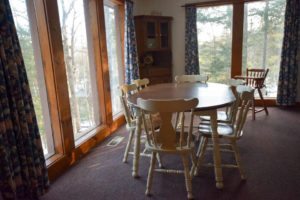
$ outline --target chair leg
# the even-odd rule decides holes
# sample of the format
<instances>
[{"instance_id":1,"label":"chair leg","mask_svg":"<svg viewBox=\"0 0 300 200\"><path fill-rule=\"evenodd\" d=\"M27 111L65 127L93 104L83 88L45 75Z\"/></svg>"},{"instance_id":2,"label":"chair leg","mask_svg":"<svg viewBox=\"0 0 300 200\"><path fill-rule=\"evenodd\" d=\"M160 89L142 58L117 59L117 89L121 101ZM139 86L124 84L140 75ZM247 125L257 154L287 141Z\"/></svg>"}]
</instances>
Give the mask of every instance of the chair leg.
<instances>
[{"instance_id":1,"label":"chair leg","mask_svg":"<svg viewBox=\"0 0 300 200\"><path fill-rule=\"evenodd\" d=\"M231 141L232 148L234 152L236 163L239 170L240 174L242 180L246 180L246 177L243 169L241 163L240 157L239 150L236 144L236 141Z\"/></svg>"},{"instance_id":2,"label":"chair leg","mask_svg":"<svg viewBox=\"0 0 300 200\"><path fill-rule=\"evenodd\" d=\"M252 106L252 120L255 120L255 98L253 95Z\"/></svg>"},{"instance_id":3,"label":"chair leg","mask_svg":"<svg viewBox=\"0 0 300 200\"><path fill-rule=\"evenodd\" d=\"M190 176L193 177L194 175L194 170L196 166L197 158L196 154L194 150L194 148L191 153L192 166L190 172Z\"/></svg>"},{"instance_id":4,"label":"chair leg","mask_svg":"<svg viewBox=\"0 0 300 200\"><path fill-rule=\"evenodd\" d=\"M129 150L131 146L134 133L134 129L131 129L130 132L129 137L125 150L123 158L123 162L126 163L127 161Z\"/></svg>"},{"instance_id":5,"label":"chair leg","mask_svg":"<svg viewBox=\"0 0 300 200\"><path fill-rule=\"evenodd\" d=\"M182 160L184 168L185 181L187 193L188 193L187 195L188 199L193 199L192 190L191 175L190 177L188 162L189 164L188 158L188 154L183 154L185 155L181 155Z\"/></svg>"},{"instance_id":6,"label":"chair leg","mask_svg":"<svg viewBox=\"0 0 300 200\"><path fill-rule=\"evenodd\" d=\"M193 169L194 172L193 173L196 177L198 174L198 172L202 162L204 158L205 153L208 141L208 138L204 137L202 137L201 147L200 145L199 145L197 154L198 158L196 165Z\"/></svg>"},{"instance_id":7,"label":"chair leg","mask_svg":"<svg viewBox=\"0 0 300 200\"><path fill-rule=\"evenodd\" d=\"M178 114L177 115L176 121L177 125L176 123L176 128L179 129L183 126L185 125L183 124L181 124L182 119L183 115L183 113L181 112Z\"/></svg>"},{"instance_id":8,"label":"chair leg","mask_svg":"<svg viewBox=\"0 0 300 200\"><path fill-rule=\"evenodd\" d=\"M158 162L159 168L163 168L163 166L161 156L158 152L156 155L156 158Z\"/></svg>"},{"instance_id":9,"label":"chair leg","mask_svg":"<svg viewBox=\"0 0 300 200\"><path fill-rule=\"evenodd\" d=\"M156 161L156 154L157 154L156 152L152 152L150 164L148 175L147 182L146 190L145 194L148 196L150 195L151 187L152 187L153 173Z\"/></svg>"},{"instance_id":10,"label":"chair leg","mask_svg":"<svg viewBox=\"0 0 300 200\"><path fill-rule=\"evenodd\" d=\"M268 111L266 106L265 103L261 90L258 88L258 92L263 104L264 109L266 113L266 115L268 115Z\"/></svg>"}]
</instances>

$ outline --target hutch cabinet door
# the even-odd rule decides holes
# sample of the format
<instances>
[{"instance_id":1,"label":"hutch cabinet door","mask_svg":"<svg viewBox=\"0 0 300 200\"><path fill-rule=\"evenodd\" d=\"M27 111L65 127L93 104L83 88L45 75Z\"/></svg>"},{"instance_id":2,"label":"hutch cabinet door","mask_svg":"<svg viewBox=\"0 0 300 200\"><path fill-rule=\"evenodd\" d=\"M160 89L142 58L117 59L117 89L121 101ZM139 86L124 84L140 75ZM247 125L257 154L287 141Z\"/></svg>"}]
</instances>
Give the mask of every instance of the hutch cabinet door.
<instances>
[{"instance_id":1,"label":"hutch cabinet door","mask_svg":"<svg viewBox=\"0 0 300 200\"><path fill-rule=\"evenodd\" d=\"M148 49L157 49L159 46L159 42L157 38L158 33L158 29L156 20L146 20L145 22L146 24L145 29L146 27L145 34L145 48Z\"/></svg>"},{"instance_id":2,"label":"hutch cabinet door","mask_svg":"<svg viewBox=\"0 0 300 200\"><path fill-rule=\"evenodd\" d=\"M171 33L170 35L170 26L169 21L160 20L159 22L158 20L159 26L159 38L160 48L162 49L166 49L170 48L170 39L171 41L170 37Z\"/></svg>"}]
</instances>

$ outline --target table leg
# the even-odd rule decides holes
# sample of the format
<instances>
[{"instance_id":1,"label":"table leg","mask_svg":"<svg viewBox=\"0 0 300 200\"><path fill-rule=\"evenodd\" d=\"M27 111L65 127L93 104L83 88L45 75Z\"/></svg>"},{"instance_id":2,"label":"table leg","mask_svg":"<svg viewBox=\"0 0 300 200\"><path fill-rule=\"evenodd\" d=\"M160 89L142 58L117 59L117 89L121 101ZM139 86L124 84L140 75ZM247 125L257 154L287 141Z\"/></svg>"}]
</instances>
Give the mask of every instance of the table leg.
<instances>
[{"instance_id":1,"label":"table leg","mask_svg":"<svg viewBox=\"0 0 300 200\"><path fill-rule=\"evenodd\" d=\"M138 178L139 177L138 172L139 166L140 148L141 131L142 121L141 111L138 108L136 112L137 121L135 133L134 153L133 160L133 164L132 175L134 178Z\"/></svg>"},{"instance_id":2,"label":"table leg","mask_svg":"<svg viewBox=\"0 0 300 200\"><path fill-rule=\"evenodd\" d=\"M221 164L221 159L219 143L219 139L217 129L217 110L213 110L211 114L211 123L212 133L213 151L214 166L215 174L216 186L218 189L222 189L223 187L223 180Z\"/></svg>"}]
</instances>

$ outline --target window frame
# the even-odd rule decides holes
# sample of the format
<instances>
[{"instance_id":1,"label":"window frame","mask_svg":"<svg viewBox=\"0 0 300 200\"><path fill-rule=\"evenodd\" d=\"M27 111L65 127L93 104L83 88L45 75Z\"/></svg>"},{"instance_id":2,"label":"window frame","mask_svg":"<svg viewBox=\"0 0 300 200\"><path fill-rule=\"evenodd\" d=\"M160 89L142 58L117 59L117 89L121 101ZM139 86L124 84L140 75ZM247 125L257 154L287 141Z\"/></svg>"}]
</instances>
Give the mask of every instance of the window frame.
<instances>
[{"instance_id":1,"label":"window frame","mask_svg":"<svg viewBox=\"0 0 300 200\"><path fill-rule=\"evenodd\" d=\"M119 64L120 62L120 66L118 66L118 77L122 79L119 79L119 84L124 84L125 80L125 70L123 66L124 66L124 57L122 52L124 52L124 50L122 47L122 38L121 25L123 25L124 24L120 23L120 12L122 12L119 7L121 5L115 1L105 0L104 1L104 7L106 6L113 9L114 10L114 14L116 18L115 22L115 26L117 35L116 34L117 40L116 39L117 46L121 46L121 48L118 48L117 51L117 59ZM112 113L113 117L113 119L116 119L123 115L122 110L117 113Z\"/></svg>"},{"instance_id":2,"label":"window frame","mask_svg":"<svg viewBox=\"0 0 300 200\"><path fill-rule=\"evenodd\" d=\"M89 63L87 67L89 68L89 73L91 81L90 83L93 96L92 97L93 101L97 103L93 104L95 110L95 113L101 113L100 102L101 95L99 93L98 86L99 86L97 81L100 76L97 72L98 70L99 72L99 65L96 65L95 60L94 46L93 42L92 33L92 26L90 22L89 11L90 8L87 1L82 1L83 4L83 15L84 19L83 20L85 23L85 27L86 41L87 47L88 61ZM75 142L75 146L78 146L90 137L94 135L97 128L101 126L103 122L101 118L101 114L97 114L95 120L95 125L90 127L81 133L80 133L79 137L75 138L75 135L78 134L73 128L73 135ZM68 76L67 78L67 85L69 89L69 85ZM55 0L58 6L60 0ZM67 70L67 65L65 64L66 72ZM59 20L60 28L61 31L61 24ZM71 102L70 98L69 99L70 104ZM79 112L79 118L80 116L80 110ZM72 111L71 113L71 119L72 117ZM77 1L81 1L82 0L75 0ZM60 14L59 11L58 9L58 14ZM68 90L69 97L70 97L70 96L69 92ZM64 57L65 59L65 54Z\"/></svg>"},{"instance_id":3,"label":"window frame","mask_svg":"<svg viewBox=\"0 0 300 200\"><path fill-rule=\"evenodd\" d=\"M65 64L59 18L58 4L57 0L34 0L36 1L26 0L27 5L31 4L31 15L36 17L37 34L40 45L40 49L45 79L45 83L49 105L50 115L54 145L54 154L46 160L47 167L50 180L54 180L84 155L90 151L96 144L102 141L108 136L125 123L125 117L122 115L114 119L112 115L112 107L110 94L109 79L108 63L105 34L103 0L94 0L84 1L84 8L89 10L85 18L87 24L86 28L88 28L91 34L91 44L94 57L92 61L95 63L96 82L99 100L100 124L79 140L75 141L73 133L72 122ZM121 32L124 33L124 0L112 0L117 6L119 14L119 27ZM121 34L121 49L124 49L123 41L125 37ZM121 65L124 66L124 60ZM122 61L124 57L122 53Z\"/></svg>"},{"instance_id":4,"label":"window frame","mask_svg":"<svg viewBox=\"0 0 300 200\"><path fill-rule=\"evenodd\" d=\"M37 79L39 91L40 95L43 118L44 123L45 133L47 140L48 153L44 154L45 160L51 157L56 153L55 143L53 135L53 129L51 121L52 121L52 117L48 97L48 92L47 83L51 78L51 74L48 78L46 75L47 68L46 70L43 64L42 53L42 49L38 32L38 28L37 19L35 13L34 5L33 1L25 0L24 3L26 7L26 14L28 18L29 31L31 36L34 59L35 68L37 77L34 77ZM43 74L42 77L38 75ZM51 152L48 150L51 149Z\"/></svg>"}]
</instances>

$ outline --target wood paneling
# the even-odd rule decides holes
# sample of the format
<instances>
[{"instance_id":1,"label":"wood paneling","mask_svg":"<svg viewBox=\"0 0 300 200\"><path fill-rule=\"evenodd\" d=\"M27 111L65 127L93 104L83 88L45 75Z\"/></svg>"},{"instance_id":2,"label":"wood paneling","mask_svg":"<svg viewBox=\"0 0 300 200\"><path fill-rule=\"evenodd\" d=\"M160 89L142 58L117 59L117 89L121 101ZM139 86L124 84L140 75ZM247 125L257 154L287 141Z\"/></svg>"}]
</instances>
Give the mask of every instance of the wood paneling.
<instances>
[{"instance_id":1,"label":"wood paneling","mask_svg":"<svg viewBox=\"0 0 300 200\"><path fill-rule=\"evenodd\" d=\"M111 101L110 84L109 70L108 59L106 43L105 25L104 12L104 7L103 0L94 0L92 1L96 1L97 15L97 23L93 25L96 26L98 30L98 37L94 38L97 43L95 43L100 45L100 47L101 57L100 55L101 63L102 76L97 79L102 81L103 89L100 94L103 95L105 104L104 103L105 113L105 118L104 123L109 125L112 124L113 119L112 116L112 105Z\"/></svg>"},{"instance_id":2,"label":"wood paneling","mask_svg":"<svg viewBox=\"0 0 300 200\"><path fill-rule=\"evenodd\" d=\"M64 153L63 146L63 142L61 137L62 133L61 129L59 116L58 105L56 94L56 89L55 84L56 80L54 74L54 69L53 71L51 48L49 43L49 39L47 23L46 16L45 18L44 1L42 0L38 0L34 2L34 5L36 13L36 17L38 30L39 41L44 72L44 76L46 85L46 89L48 94L48 101L50 113L50 117L52 124L51 123L53 133L54 149L56 153L61 155Z\"/></svg>"}]
</instances>

